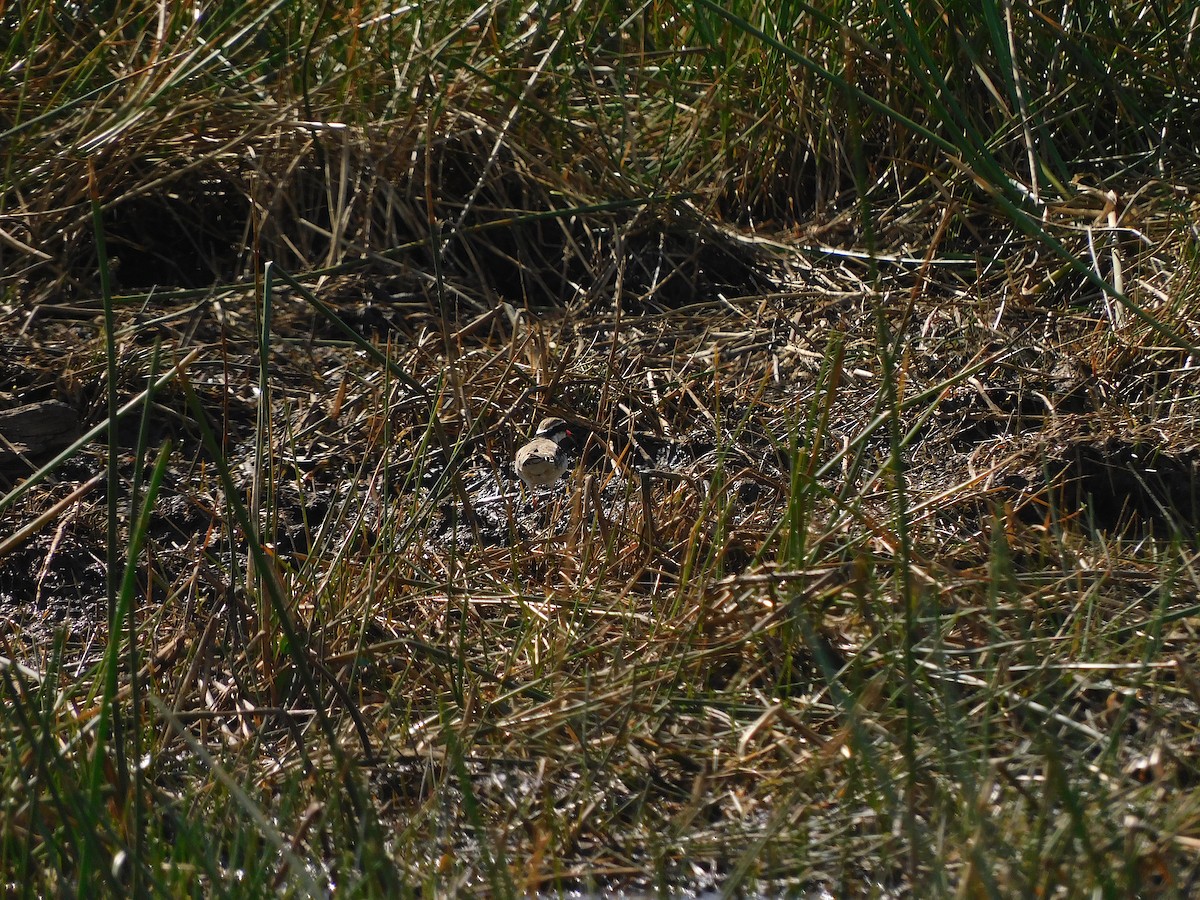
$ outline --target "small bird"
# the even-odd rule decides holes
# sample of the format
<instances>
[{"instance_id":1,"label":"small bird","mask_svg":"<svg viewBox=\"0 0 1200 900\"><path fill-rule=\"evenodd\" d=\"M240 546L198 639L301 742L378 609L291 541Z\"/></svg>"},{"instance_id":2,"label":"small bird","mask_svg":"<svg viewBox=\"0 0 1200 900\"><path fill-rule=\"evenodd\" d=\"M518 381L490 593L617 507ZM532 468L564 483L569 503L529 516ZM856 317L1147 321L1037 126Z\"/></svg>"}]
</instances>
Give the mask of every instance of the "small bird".
<instances>
[{"instance_id":1,"label":"small bird","mask_svg":"<svg viewBox=\"0 0 1200 900\"><path fill-rule=\"evenodd\" d=\"M571 436L567 423L561 418L547 417L540 422L534 437L516 451L514 469L529 489L551 487L568 469L568 454L562 443Z\"/></svg>"}]
</instances>

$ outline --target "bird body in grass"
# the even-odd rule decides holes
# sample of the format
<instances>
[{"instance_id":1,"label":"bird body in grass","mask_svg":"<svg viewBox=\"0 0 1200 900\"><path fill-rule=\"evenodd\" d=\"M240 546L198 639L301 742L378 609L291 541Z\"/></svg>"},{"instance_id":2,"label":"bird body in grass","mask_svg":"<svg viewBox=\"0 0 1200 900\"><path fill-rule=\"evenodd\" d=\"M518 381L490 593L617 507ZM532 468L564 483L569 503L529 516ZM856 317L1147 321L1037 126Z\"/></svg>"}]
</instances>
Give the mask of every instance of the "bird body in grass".
<instances>
[{"instance_id":1,"label":"bird body in grass","mask_svg":"<svg viewBox=\"0 0 1200 900\"><path fill-rule=\"evenodd\" d=\"M568 469L568 453L563 444L571 436L567 424L562 418L547 417L540 422L534 437L517 451L513 468L529 489L541 489L551 487Z\"/></svg>"}]
</instances>

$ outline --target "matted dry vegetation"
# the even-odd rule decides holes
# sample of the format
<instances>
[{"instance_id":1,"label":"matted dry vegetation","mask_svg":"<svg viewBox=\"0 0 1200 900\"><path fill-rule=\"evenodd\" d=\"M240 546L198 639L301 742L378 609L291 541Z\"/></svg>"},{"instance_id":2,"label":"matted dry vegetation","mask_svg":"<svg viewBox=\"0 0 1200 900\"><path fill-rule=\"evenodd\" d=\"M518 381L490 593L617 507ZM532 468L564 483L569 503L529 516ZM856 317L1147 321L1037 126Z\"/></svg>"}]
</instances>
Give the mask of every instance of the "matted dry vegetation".
<instances>
[{"instance_id":1,"label":"matted dry vegetation","mask_svg":"<svg viewBox=\"0 0 1200 900\"><path fill-rule=\"evenodd\" d=\"M12 891L259 895L548 892L603 888L985 896L1191 894L1197 881L1198 597L1197 255L1200 182L1193 145L1200 61L1194 16L1131 4L1061 16L1058 7L722 6L695 4L424 7L215 4L200 16L142 3L0 9L14 91L0 104L3 313L0 578L3 802L0 866ZM547 413L572 421L576 466L556 490L532 498L511 472L513 450Z\"/></svg>"}]
</instances>

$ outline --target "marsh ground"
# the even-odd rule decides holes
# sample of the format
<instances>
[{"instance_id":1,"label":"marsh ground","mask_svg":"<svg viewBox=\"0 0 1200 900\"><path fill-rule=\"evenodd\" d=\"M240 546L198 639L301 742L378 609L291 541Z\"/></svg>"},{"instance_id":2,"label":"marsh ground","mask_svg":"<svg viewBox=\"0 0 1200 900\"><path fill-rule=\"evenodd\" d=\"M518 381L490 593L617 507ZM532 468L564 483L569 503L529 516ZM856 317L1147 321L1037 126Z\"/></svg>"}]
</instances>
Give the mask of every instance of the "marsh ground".
<instances>
[{"instance_id":1,"label":"marsh ground","mask_svg":"<svg viewBox=\"0 0 1200 900\"><path fill-rule=\"evenodd\" d=\"M1172 29L1140 31L1134 5L1055 31L1050 14L996 20L867 7L780 19L756 7L512 10L262 10L169 20L131 2L89 31L67 17L21 17L13 50L28 101L7 110L2 384L6 405L65 403L92 438L24 460L5 455L0 597L5 703L3 868L32 891L507 893L608 888L990 896L1188 894L1195 890L1197 653L1196 174L1183 115L1199 64L1190 42L1155 77L1114 51L1089 108L1071 78L1120 25L1132 60L1178 38ZM510 471L514 448L546 413L573 421L576 467L535 504ZM997 95L1047 71L1073 103L1016 115ZM977 76L948 104L945 79L967 59ZM1004 20L1027 49L998 67Z\"/></svg>"}]
</instances>

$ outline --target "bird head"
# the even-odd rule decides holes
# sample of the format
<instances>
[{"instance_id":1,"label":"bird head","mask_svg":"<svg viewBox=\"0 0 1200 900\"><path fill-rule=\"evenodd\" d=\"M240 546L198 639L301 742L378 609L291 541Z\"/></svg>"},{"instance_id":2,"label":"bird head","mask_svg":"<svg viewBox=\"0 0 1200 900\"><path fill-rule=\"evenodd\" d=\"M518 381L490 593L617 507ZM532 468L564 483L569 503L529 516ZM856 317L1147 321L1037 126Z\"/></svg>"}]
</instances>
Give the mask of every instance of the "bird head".
<instances>
[{"instance_id":1,"label":"bird head","mask_svg":"<svg viewBox=\"0 0 1200 900\"><path fill-rule=\"evenodd\" d=\"M537 437L549 439L557 444L570 437L571 432L566 421L557 417L546 417L539 424L536 433Z\"/></svg>"}]
</instances>

